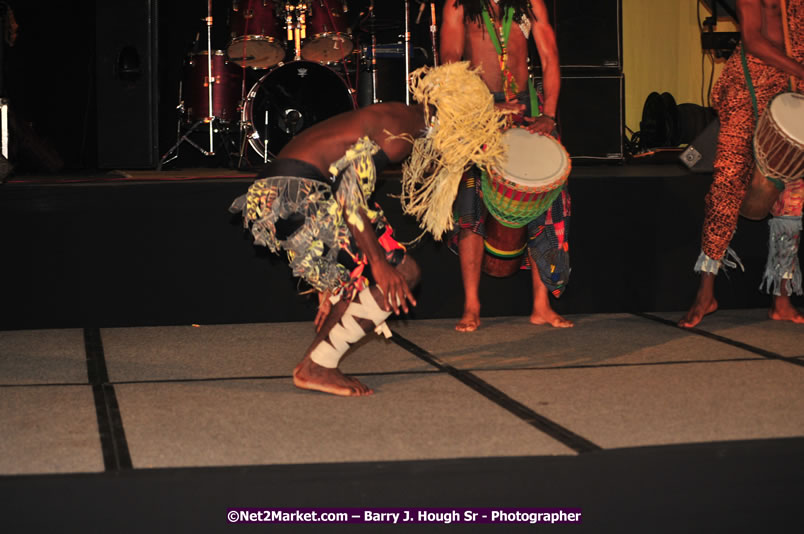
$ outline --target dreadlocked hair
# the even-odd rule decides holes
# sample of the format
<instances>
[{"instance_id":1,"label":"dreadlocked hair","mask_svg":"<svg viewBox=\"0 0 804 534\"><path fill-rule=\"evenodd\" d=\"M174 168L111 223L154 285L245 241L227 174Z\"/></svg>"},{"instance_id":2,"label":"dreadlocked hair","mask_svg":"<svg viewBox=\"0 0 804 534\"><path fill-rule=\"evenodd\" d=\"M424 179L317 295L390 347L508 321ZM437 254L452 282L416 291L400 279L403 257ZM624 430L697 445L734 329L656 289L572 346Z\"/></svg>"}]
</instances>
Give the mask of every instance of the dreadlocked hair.
<instances>
[{"instance_id":1,"label":"dreadlocked hair","mask_svg":"<svg viewBox=\"0 0 804 534\"><path fill-rule=\"evenodd\" d=\"M462 6L464 10L464 16L465 20L477 23L481 22L482 13L484 6L491 14L492 10L491 6L492 0L446 0L453 1L453 5L456 7ZM532 11L530 0L499 0L498 4L503 11L509 7L514 7L514 20L520 20L523 16L531 18L535 16Z\"/></svg>"}]
</instances>

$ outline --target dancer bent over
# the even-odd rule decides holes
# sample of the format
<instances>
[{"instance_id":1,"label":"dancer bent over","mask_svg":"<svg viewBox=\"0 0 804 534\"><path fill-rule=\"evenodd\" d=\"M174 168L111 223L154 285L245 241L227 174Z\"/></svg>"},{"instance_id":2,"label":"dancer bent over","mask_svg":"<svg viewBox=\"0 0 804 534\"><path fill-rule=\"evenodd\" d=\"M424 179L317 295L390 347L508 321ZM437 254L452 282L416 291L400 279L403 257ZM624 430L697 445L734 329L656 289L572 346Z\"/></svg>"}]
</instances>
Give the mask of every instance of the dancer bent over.
<instances>
[{"instance_id":1,"label":"dancer bent over","mask_svg":"<svg viewBox=\"0 0 804 534\"><path fill-rule=\"evenodd\" d=\"M407 312L416 302L410 290L420 278L419 266L393 237L393 231L378 204L368 202L375 186L377 174L387 162L400 162L411 150L411 141L391 134L413 137L423 132L425 126L423 108L394 102L378 104L332 117L301 132L282 149L277 158L263 169L247 194L236 199L230 210L243 212L245 225L250 226L256 244L269 247L273 252L286 251L294 275L300 277L327 298L316 318L317 335L292 374L297 387L345 396L371 395L372 390L356 379L345 375L338 369L340 359L350 346L373 329L390 335L384 320L392 313Z\"/></svg>"},{"instance_id":2,"label":"dancer bent over","mask_svg":"<svg viewBox=\"0 0 804 534\"><path fill-rule=\"evenodd\" d=\"M408 106L401 103L381 103L333 117L313 126L294 137L279 154L278 159L268 164L246 194L236 199L230 210L243 212L245 225L250 227L256 244L269 247L273 252L285 251L294 275L302 278L321 294L328 296L316 317L317 335L292 374L297 387L345 396L370 395L372 390L357 380L341 373L337 366L348 348L372 329L391 336L384 320L392 313L408 312L417 303L410 290L420 279L420 268L396 240L380 206L368 201L375 188L377 171L388 162L397 162L421 148L419 141L439 130L438 119L442 109L449 115L455 108L454 101L476 109L490 97L489 93L466 97L464 86L468 79L480 79L463 64L431 70L432 74L441 73L431 85L443 89L450 85L456 90L446 94L430 95L419 105ZM476 136L449 146L450 152L478 152L490 143L483 136ZM423 74L415 78L421 86L428 86L431 74ZM469 155L459 165L470 164Z\"/></svg>"}]
</instances>

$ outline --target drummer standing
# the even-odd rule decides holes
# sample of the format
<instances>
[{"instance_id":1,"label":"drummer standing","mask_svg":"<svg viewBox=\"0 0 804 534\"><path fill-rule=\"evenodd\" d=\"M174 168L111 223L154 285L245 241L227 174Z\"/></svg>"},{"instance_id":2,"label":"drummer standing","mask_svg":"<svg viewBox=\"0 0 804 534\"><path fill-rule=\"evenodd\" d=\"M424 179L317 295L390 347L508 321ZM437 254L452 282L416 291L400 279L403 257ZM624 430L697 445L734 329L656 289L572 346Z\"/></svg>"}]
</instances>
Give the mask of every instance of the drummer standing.
<instances>
[{"instance_id":1,"label":"drummer standing","mask_svg":"<svg viewBox=\"0 0 804 534\"><path fill-rule=\"evenodd\" d=\"M445 64L465 59L481 70L480 75L501 107L514 108L522 112L519 121L535 134L550 135L556 132L556 114L560 88L560 69L555 34L549 22L546 8L543 0L447 0L443 8L440 41L440 57ZM572 323L555 312L551 307L549 293L559 298L565 287L570 273L568 245L570 214L570 197L565 188L547 211L528 224L528 257L530 264L539 267L531 269L533 288L533 306L530 322L537 325L548 324L557 327L572 327ZM473 168L462 180L454 207L458 223L450 239L450 248L459 254L465 301L463 315L454 329L461 332L475 331L480 324L479 286L484 248L485 218L489 215L480 196L479 172ZM544 100L538 117L528 116L538 114L535 94L527 69L528 40L532 35L540 57L543 76Z\"/></svg>"},{"instance_id":2,"label":"drummer standing","mask_svg":"<svg viewBox=\"0 0 804 534\"><path fill-rule=\"evenodd\" d=\"M702 249L694 269L700 273L700 283L694 303L678 324L682 327L694 327L708 314L717 310L718 304L714 296L714 279L721 267L735 267L740 261L729 245L736 228L738 215L754 165L753 136L757 121L774 95L790 90L801 92L804 88L804 0L737 0L737 11L740 22L742 42L729 59L713 90L712 98L720 123L712 186L707 194L702 237ZM800 179L787 184L771 211L768 260L761 287L773 294L769 318L804 323L804 316L795 309L790 300L791 293L802 294L801 273L798 258L804 188ZM790 39L790 55L786 52L785 30ZM747 83L743 60L753 83ZM786 11L786 29L782 14ZM791 76L796 82L791 89ZM752 101L756 97L756 110Z\"/></svg>"}]
</instances>

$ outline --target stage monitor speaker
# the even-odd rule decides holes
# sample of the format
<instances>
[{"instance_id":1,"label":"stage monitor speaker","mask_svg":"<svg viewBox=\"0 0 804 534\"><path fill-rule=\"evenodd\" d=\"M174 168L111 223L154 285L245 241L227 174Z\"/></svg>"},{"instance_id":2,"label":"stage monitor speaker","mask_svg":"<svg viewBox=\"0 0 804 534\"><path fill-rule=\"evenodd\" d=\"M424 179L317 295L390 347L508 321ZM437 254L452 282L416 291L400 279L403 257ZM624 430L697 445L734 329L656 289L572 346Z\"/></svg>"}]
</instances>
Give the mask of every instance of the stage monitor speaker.
<instances>
[{"instance_id":1,"label":"stage monitor speaker","mask_svg":"<svg viewBox=\"0 0 804 534\"><path fill-rule=\"evenodd\" d=\"M157 20L157 0L116 0L112 2L98 2L96 7L97 83L97 112L98 168L155 168L158 163L158 106L157 59L158 55Z\"/></svg>"},{"instance_id":2,"label":"stage monitor speaker","mask_svg":"<svg viewBox=\"0 0 804 534\"><path fill-rule=\"evenodd\" d=\"M713 166L716 150L720 124L718 119L714 118L706 127L682 153L679 157L682 162L692 171L698 173L710 173L714 171Z\"/></svg>"},{"instance_id":3,"label":"stage monitor speaker","mask_svg":"<svg viewBox=\"0 0 804 534\"><path fill-rule=\"evenodd\" d=\"M571 68L604 68L618 70L622 69L622 31L621 0L555 0L547 3L552 15L562 69Z\"/></svg>"},{"instance_id":4,"label":"stage monitor speaker","mask_svg":"<svg viewBox=\"0 0 804 534\"><path fill-rule=\"evenodd\" d=\"M574 161L583 160L600 160L621 161L624 156L623 136L624 126L624 108L623 103L624 79L622 74L594 76L562 76L558 115L562 142Z\"/></svg>"}]
</instances>

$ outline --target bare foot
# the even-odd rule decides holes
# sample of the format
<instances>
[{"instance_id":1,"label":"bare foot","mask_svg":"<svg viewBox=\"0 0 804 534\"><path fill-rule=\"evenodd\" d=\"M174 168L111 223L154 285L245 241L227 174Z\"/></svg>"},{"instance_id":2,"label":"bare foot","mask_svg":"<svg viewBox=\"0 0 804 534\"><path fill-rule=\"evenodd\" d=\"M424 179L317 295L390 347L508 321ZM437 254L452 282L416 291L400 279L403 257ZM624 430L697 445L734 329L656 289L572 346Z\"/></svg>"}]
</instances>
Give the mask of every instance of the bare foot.
<instances>
[{"instance_id":1,"label":"bare foot","mask_svg":"<svg viewBox=\"0 0 804 534\"><path fill-rule=\"evenodd\" d=\"M466 310L460 320L455 327L455 330L459 332L471 332L476 331L479 327L481 323L478 313L472 311Z\"/></svg>"},{"instance_id":2,"label":"bare foot","mask_svg":"<svg viewBox=\"0 0 804 534\"><path fill-rule=\"evenodd\" d=\"M768 317L773 320L788 321L799 324L804 324L804 316L793 306L789 297L785 296L775 296L773 299L772 305L768 313Z\"/></svg>"},{"instance_id":3,"label":"bare foot","mask_svg":"<svg viewBox=\"0 0 804 534\"><path fill-rule=\"evenodd\" d=\"M530 323L536 325L549 325L558 328L567 328L575 326L572 322L562 317L553 310L550 304L550 298L546 287L541 279L538 270L534 268L531 273L533 286L533 297L532 312L530 318ZM531 260L532 265L536 265L535 261Z\"/></svg>"},{"instance_id":4,"label":"bare foot","mask_svg":"<svg viewBox=\"0 0 804 534\"><path fill-rule=\"evenodd\" d=\"M697 326L705 316L712 313L718 309L718 304L714 297L704 298L698 297L683 318L677 323L679 327L685 328L689 328Z\"/></svg>"},{"instance_id":5,"label":"bare foot","mask_svg":"<svg viewBox=\"0 0 804 534\"><path fill-rule=\"evenodd\" d=\"M572 322L559 315L551 309L540 311L534 310L530 317L530 323L537 325L543 325L548 324L551 326L558 328L567 328L575 326Z\"/></svg>"},{"instance_id":6,"label":"bare foot","mask_svg":"<svg viewBox=\"0 0 804 534\"><path fill-rule=\"evenodd\" d=\"M704 316L712 313L718 309L718 303L714 296L714 289L715 275L711 273L701 273L700 278L699 286L694 303L685 315L677 324L679 327L686 328L694 327L700 323Z\"/></svg>"},{"instance_id":7,"label":"bare foot","mask_svg":"<svg viewBox=\"0 0 804 534\"><path fill-rule=\"evenodd\" d=\"M340 396L364 396L373 394L373 390L356 379L345 375L336 368L325 368L312 361L307 355L293 370L293 383L299 388L319 391Z\"/></svg>"}]
</instances>

